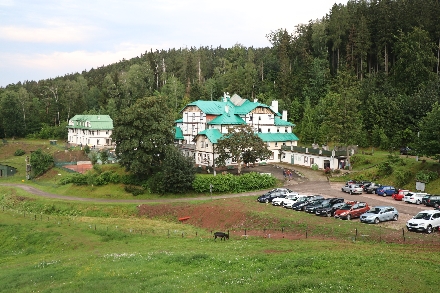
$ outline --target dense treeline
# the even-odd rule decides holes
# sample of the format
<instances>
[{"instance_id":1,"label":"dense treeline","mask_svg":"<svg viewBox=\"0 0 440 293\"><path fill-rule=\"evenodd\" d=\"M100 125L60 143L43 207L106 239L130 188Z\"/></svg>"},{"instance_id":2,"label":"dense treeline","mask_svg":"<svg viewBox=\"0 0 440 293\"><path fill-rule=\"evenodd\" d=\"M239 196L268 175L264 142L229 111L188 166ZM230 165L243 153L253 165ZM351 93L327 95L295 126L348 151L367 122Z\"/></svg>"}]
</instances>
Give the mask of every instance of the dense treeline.
<instances>
[{"instance_id":1,"label":"dense treeline","mask_svg":"<svg viewBox=\"0 0 440 293\"><path fill-rule=\"evenodd\" d=\"M387 149L417 142L417 132L423 131L419 123L439 100L440 92L439 70L440 48L440 0L378 0L372 1L350 1L344 5L334 5L325 17L297 27L294 33L281 29L266 35L273 46L265 48L248 48L238 44L231 48L216 47L185 48L146 52L138 57L95 69L52 79L19 83L0 88L0 135L6 137L48 134L47 126L59 126L76 114L99 113L114 116L141 97L159 95L166 97L177 118L181 107L191 101L217 99L225 92L236 93L245 98L269 104L274 98L280 102L280 109L289 110L289 120L297 125L296 132L303 143L353 143L365 146L375 146Z\"/></svg>"}]
</instances>

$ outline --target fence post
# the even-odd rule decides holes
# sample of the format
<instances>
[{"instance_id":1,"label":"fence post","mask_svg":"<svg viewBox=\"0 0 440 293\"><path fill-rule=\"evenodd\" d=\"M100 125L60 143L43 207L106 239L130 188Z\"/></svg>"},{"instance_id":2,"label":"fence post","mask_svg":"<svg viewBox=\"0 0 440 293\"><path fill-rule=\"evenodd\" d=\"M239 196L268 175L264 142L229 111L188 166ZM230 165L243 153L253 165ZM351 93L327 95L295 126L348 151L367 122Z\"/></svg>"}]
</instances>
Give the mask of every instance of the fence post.
<instances>
[{"instance_id":1,"label":"fence post","mask_svg":"<svg viewBox=\"0 0 440 293\"><path fill-rule=\"evenodd\" d=\"M246 233L246 229L244 229L244 235L248 235Z\"/></svg>"},{"instance_id":2,"label":"fence post","mask_svg":"<svg viewBox=\"0 0 440 293\"><path fill-rule=\"evenodd\" d=\"M306 234L305 235L307 240L308 236L308 227L306 225Z\"/></svg>"},{"instance_id":3,"label":"fence post","mask_svg":"<svg viewBox=\"0 0 440 293\"><path fill-rule=\"evenodd\" d=\"M405 232L404 228L402 228L403 238L404 243L405 241Z\"/></svg>"},{"instance_id":4,"label":"fence post","mask_svg":"<svg viewBox=\"0 0 440 293\"><path fill-rule=\"evenodd\" d=\"M355 232L354 242L355 240L356 242L358 234L358 230L356 227Z\"/></svg>"}]
</instances>

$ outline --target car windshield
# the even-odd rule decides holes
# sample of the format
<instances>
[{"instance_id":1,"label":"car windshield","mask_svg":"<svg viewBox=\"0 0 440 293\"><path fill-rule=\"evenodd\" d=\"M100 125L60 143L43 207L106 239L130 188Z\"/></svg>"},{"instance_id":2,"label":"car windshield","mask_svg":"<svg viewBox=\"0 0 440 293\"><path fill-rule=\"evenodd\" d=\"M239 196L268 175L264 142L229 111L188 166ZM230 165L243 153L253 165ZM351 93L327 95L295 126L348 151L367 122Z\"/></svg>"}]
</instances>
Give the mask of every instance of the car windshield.
<instances>
[{"instance_id":1,"label":"car windshield","mask_svg":"<svg viewBox=\"0 0 440 293\"><path fill-rule=\"evenodd\" d=\"M350 210L352 206L353 205L349 205L347 204L345 205L339 209L343 210Z\"/></svg>"},{"instance_id":2,"label":"car windshield","mask_svg":"<svg viewBox=\"0 0 440 293\"><path fill-rule=\"evenodd\" d=\"M380 208L374 208L370 210L369 213L375 214L379 214L381 210Z\"/></svg>"},{"instance_id":3,"label":"car windshield","mask_svg":"<svg viewBox=\"0 0 440 293\"><path fill-rule=\"evenodd\" d=\"M431 215L427 213L423 213L423 212L418 214L413 218L416 219L420 219L429 220L431 216Z\"/></svg>"}]
</instances>

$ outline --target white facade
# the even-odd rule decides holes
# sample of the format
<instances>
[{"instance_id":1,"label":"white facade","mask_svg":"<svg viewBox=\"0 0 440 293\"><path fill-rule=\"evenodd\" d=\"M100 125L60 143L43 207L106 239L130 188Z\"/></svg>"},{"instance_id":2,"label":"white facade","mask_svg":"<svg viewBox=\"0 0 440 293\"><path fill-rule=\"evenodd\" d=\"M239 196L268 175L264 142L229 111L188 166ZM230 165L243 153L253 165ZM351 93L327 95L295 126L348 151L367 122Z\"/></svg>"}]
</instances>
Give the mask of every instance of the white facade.
<instances>
[{"instance_id":1,"label":"white facade","mask_svg":"<svg viewBox=\"0 0 440 293\"><path fill-rule=\"evenodd\" d=\"M114 146L111 138L113 127L113 122L111 118L107 115L77 115L70 119L67 127L68 129L68 143L76 145L86 146L100 148L105 147Z\"/></svg>"}]
</instances>

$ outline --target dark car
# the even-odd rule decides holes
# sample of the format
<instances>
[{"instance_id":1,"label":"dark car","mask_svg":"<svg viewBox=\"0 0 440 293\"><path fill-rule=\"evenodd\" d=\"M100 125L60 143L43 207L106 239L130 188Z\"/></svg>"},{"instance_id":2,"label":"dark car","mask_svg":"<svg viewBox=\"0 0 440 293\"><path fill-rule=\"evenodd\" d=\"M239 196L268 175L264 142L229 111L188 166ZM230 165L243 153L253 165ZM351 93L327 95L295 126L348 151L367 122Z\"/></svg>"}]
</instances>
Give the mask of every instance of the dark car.
<instances>
[{"instance_id":1,"label":"dark car","mask_svg":"<svg viewBox=\"0 0 440 293\"><path fill-rule=\"evenodd\" d=\"M440 196L438 195L432 195L427 201L426 206L430 206L435 208L437 209L440 205Z\"/></svg>"},{"instance_id":2,"label":"dark car","mask_svg":"<svg viewBox=\"0 0 440 293\"><path fill-rule=\"evenodd\" d=\"M410 155L411 153L411 149L408 147L404 147L400 148L400 154L403 155Z\"/></svg>"},{"instance_id":3,"label":"dark car","mask_svg":"<svg viewBox=\"0 0 440 293\"><path fill-rule=\"evenodd\" d=\"M309 199L308 201L298 205L294 207L292 205L292 209L298 211L304 211L306 207L306 206L311 205L315 203L321 202L324 201L324 198L317 198L313 199Z\"/></svg>"},{"instance_id":4,"label":"dark car","mask_svg":"<svg viewBox=\"0 0 440 293\"><path fill-rule=\"evenodd\" d=\"M422 197L422 204L426 205L427 207L428 205L427 203L428 201L432 196L436 196L437 195L432 195L428 194Z\"/></svg>"},{"instance_id":5,"label":"dark car","mask_svg":"<svg viewBox=\"0 0 440 293\"><path fill-rule=\"evenodd\" d=\"M257 198L257 201L261 203L268 203L272 202L273 199L284 195L290 192L293 192L289 189L285 188L276 188Z\"/></svg>"},{"instance_id":6,"label":"dark car","mask_svg":"<svg viewBox=\"0 0 440 293\"><path fill-rule=\"evenodd\" d=\"M344 202L338 202L340 203L331 204L327 206L322 207L315 210L315 215L320 216L325 216L330 217L334 216L335 211L339 209L347 203Z\"/></svg>"},{"instance_id":7,"label":"dark car","mask_svg":"<svg viewBox=\"0 0 440 293\"><path fill-rule=\"evenodd\" d=\"M373 183L365 190L365 191L370 194L375 194L378 188L382 187L382 185L381 184Z\"/></svg>"},{"instance_id":8,"label":"dark car","mask_svg":"<svg viewBox=\"0 0 440 293\"><path fill-rule=\"evenodd\" d=\"M308 213L315 213L316 209L319 208L330 206L331 206L330 201L327 199L326 199L322 201L316 201L310 204L305 206L304 211Z\"/></svg>"},{"instance_id":9,"label":"dark car","mask_svg":"<svg viewBox=\"0 0 440 293\"><path fill-rule=\"evenodd\" d=\"M378 195L386 197L387 196L391 196L396 193L398 193L398 189L397 189L393 186L383 186L379 188L377 188L375 193Z\"/></svg>"}]
</instances>

